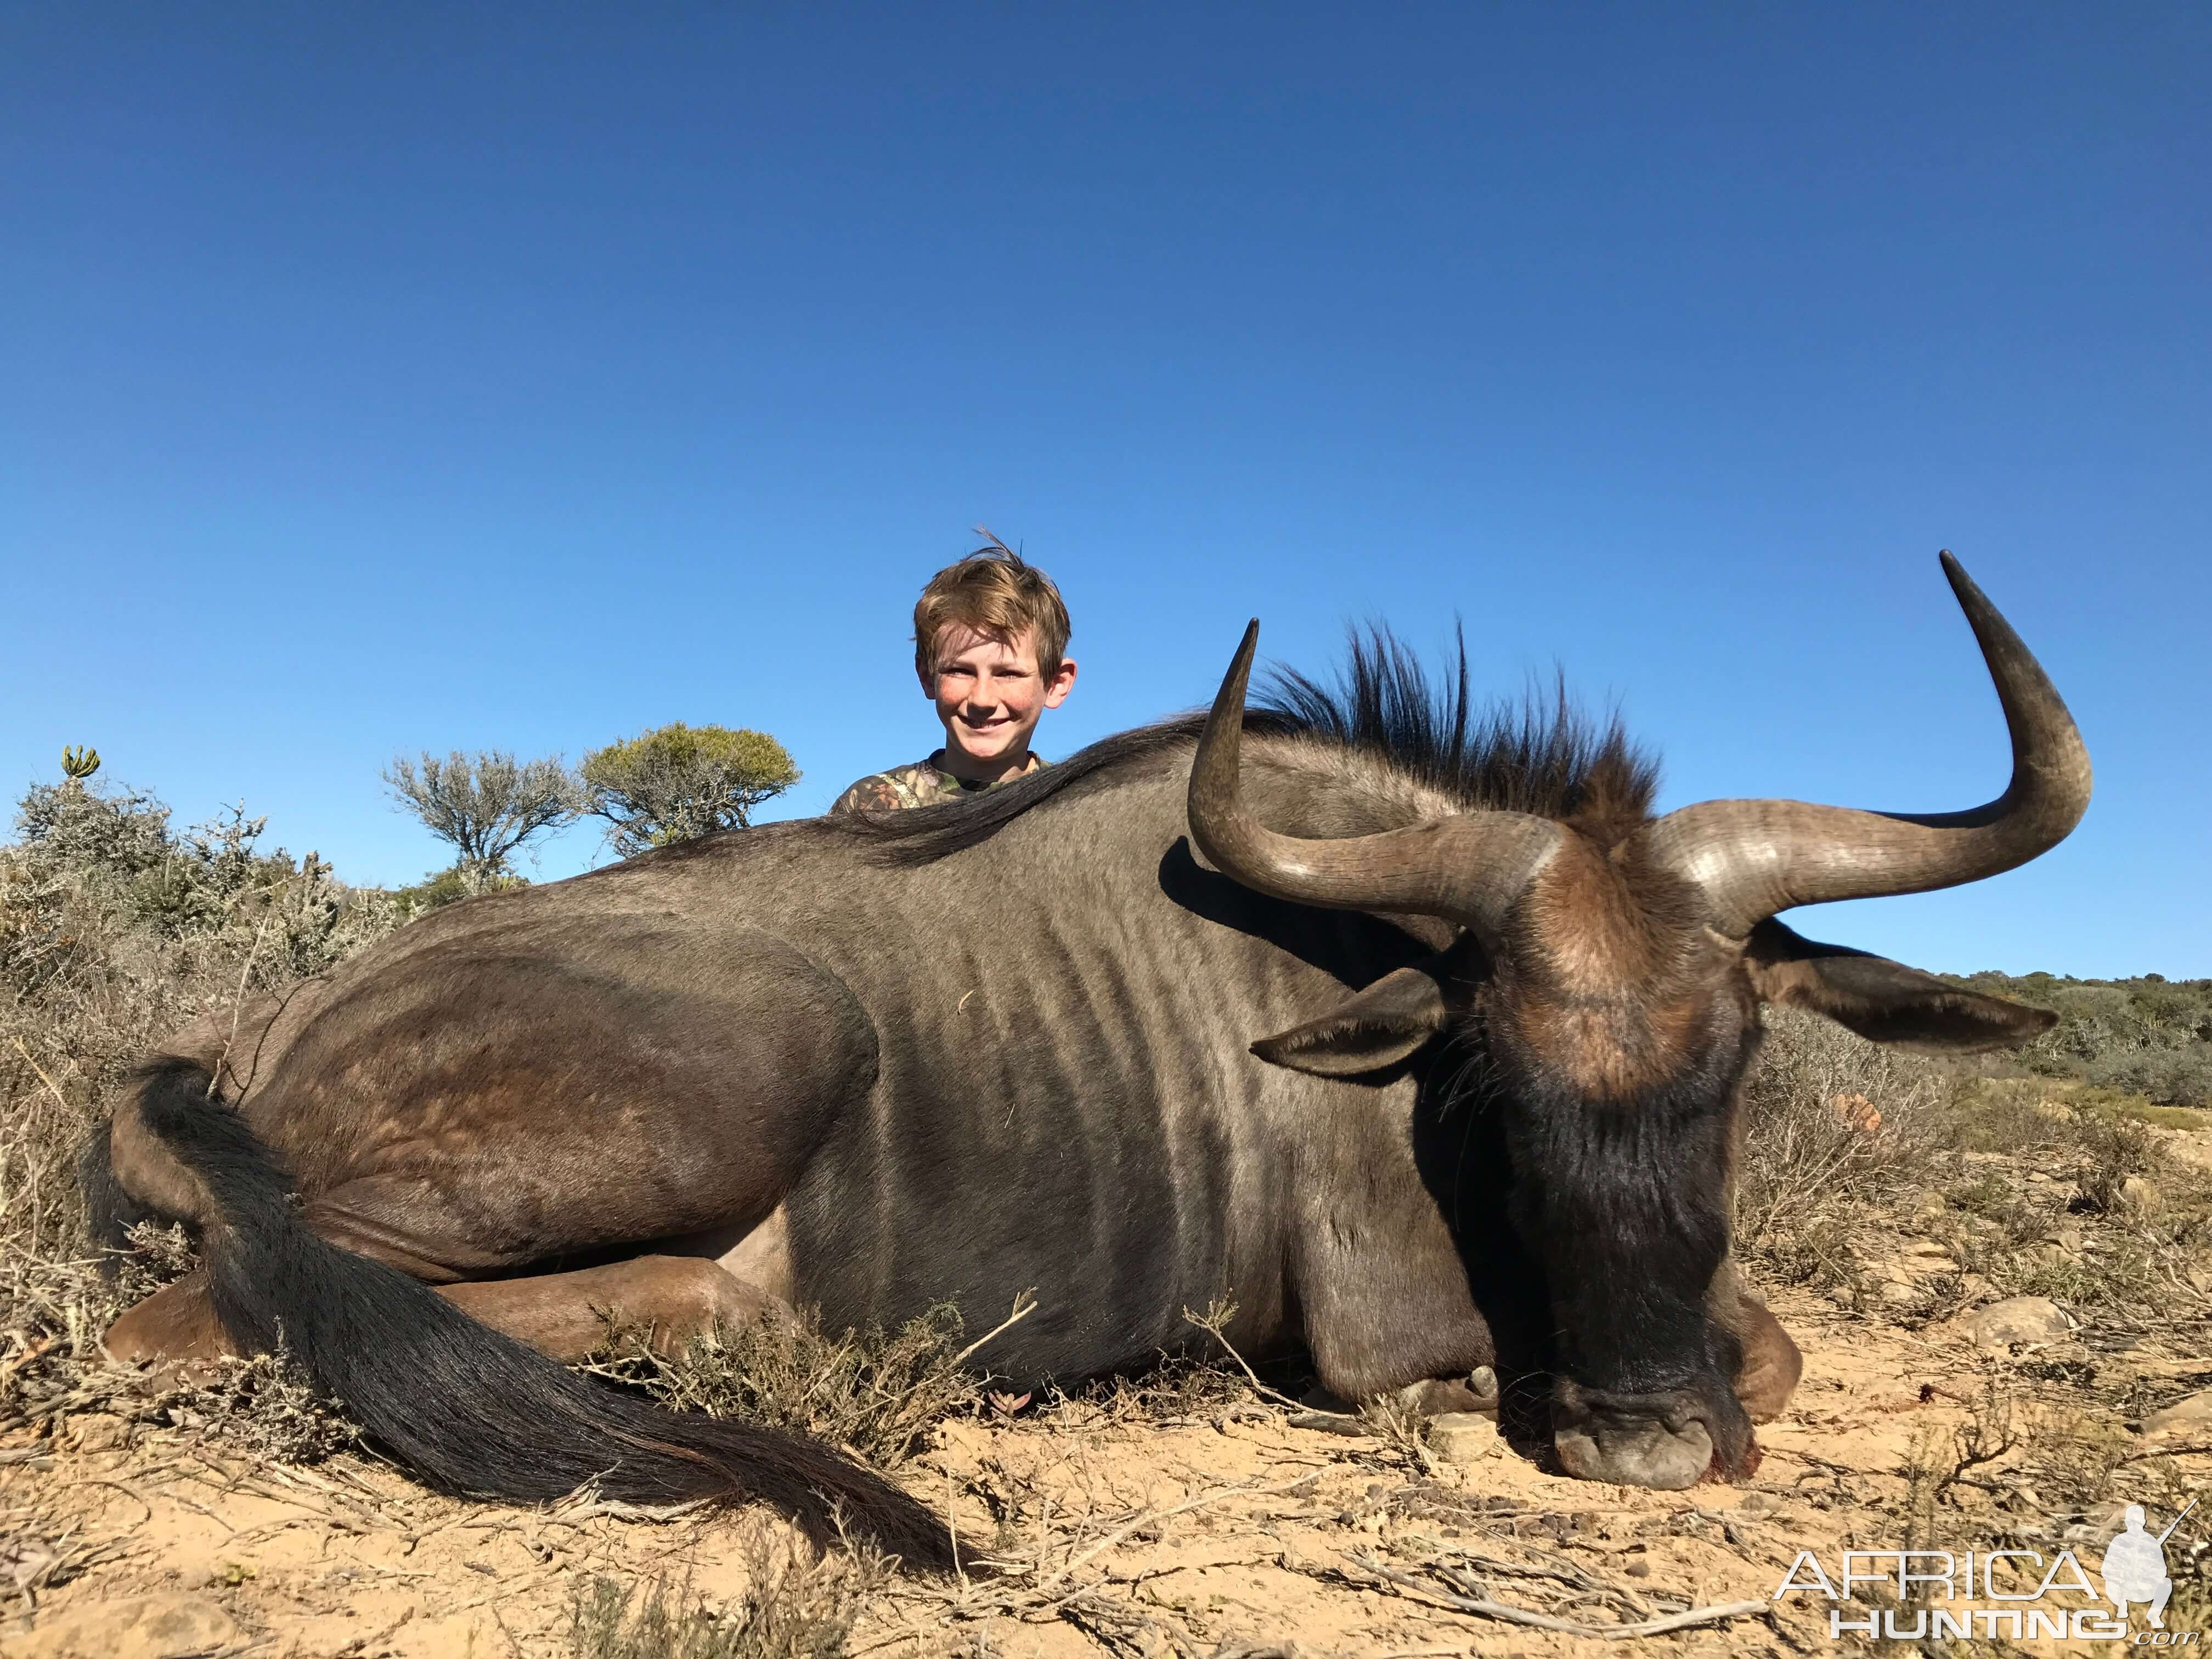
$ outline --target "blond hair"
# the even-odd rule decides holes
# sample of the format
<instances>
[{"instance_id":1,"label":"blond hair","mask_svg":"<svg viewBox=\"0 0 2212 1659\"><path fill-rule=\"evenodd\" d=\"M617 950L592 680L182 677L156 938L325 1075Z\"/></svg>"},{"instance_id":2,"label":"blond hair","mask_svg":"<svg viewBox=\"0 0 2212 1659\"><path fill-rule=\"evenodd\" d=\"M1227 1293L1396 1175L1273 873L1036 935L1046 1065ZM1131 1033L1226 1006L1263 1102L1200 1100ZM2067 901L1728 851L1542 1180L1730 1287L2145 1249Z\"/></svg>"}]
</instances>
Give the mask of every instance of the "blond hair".
<instances>
[{"instance_id":1,"label":"blond hair","mask_svg":"<svg viewBox=\"0 0 2212 1659\"><path fill-rule=\"evenodd\" d=\"M1053 580L988 531L979 528L988 543L969 556L938 572L926 586L913 611L916 670L925 679L933 675L937 640L948 626L963 626L1009 646L1025 630L1033 630L1039 672L1048 679L1058 672L1066 648L1072 626L1065 605Z\"/></svg>"}]
</instances>

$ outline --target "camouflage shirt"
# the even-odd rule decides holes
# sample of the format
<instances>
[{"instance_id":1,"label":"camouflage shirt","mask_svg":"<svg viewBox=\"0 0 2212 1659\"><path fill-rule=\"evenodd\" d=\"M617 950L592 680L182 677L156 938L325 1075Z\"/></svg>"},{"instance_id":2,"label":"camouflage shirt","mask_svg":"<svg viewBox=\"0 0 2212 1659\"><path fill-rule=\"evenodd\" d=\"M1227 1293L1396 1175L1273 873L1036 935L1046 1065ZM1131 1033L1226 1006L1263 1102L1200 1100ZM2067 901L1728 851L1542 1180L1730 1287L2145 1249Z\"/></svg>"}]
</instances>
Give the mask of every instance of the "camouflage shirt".
<instances>
[{"instance_id":1,"label":"camouflage shirt","mask_svg":"<svg viewBox=\"0 0 2212 1659\"><path fill-rule=\"evenodd\" d=\"M923 760L862 778L848 787L830 810L832 814L897 810L937 805L972 796L998 785L972 782L957 778L942 767L943 750ZM1030 775L1050 763L1034 755L1024 772L998 781L1009 782Z\"/></svg>"}]
</instances>

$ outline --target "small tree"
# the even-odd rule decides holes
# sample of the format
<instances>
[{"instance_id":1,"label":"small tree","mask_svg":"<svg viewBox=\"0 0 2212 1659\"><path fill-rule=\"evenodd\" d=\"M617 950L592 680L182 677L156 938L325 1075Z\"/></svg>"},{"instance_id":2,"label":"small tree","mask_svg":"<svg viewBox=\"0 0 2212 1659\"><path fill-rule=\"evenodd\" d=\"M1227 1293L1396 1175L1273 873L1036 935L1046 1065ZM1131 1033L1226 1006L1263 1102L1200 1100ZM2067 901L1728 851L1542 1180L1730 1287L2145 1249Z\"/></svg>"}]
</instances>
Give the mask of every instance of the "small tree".
<instances>
[{"instance_id":1,"label":"small tree","mask_svg":"<svg viewBox=\"0 0 2212 1659\"><path fill-rule=\"evenodd\" d=\"M442 761L424 750L417 763L398 756L380 775L396 802L418 817L431 833L455 847L462 882L472 892L484 891L509 873L509 857L533 836L569 821L578 813L577 784L558 757L518 763L513 755L499 750L465 754L456 750Z\"/></svg>"},{"instance_id":2,"label":"small tree","mask_svg":"<svg viewBox=\"0 0 2212 1659\"><path fill-rule=\"evenodd\" d=\"M712 726L693 727L677 722L586 754L580 769L586 811L610 822L608 838L623 856L720 830L748 827L751 811L797 782L802 774L781 744L765 732Z\"/></svg>"}]
</instances>

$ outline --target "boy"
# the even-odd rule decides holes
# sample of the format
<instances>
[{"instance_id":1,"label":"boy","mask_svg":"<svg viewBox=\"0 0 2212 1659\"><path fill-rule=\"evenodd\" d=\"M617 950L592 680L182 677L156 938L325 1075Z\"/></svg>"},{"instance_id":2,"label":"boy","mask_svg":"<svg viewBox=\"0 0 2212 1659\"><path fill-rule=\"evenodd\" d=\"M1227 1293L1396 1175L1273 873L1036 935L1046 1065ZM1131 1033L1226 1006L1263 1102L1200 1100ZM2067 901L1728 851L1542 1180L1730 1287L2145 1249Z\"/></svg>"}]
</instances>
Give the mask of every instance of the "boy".
<instances>
[{"instance_id":1,"label":"boy","mask_svg":"<svg viewBox=\"0 0 2212 1659\"><path fill-rule=\"evenodd\" d=\"M984 548L935 574L925 588L914 612L916 672L945 730L945 744L926 759L861 779L849 787L830 809L833 814L908 808L954 800L1027 775L1048 764L1030 748L1041 714L1064 702L1077 678L1077 665L1065 654L1071 626L1064 604L1052 580L994 537Z\"/></svg>"}]
</instances>

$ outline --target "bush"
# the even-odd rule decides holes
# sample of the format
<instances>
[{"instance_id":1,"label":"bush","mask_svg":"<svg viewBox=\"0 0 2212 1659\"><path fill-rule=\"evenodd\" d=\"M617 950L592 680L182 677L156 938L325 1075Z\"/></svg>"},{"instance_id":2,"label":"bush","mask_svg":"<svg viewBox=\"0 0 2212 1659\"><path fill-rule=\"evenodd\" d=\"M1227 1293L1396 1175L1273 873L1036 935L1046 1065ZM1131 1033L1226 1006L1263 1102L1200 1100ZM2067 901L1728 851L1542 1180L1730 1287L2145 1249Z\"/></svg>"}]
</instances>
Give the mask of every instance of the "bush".
<instances>
[{"instance_id":1,"label":"bush","mask_svg":"<svg viewBox=\"0 0 2212 1659\"><path fill-rule=\"evenodd\" d=\"M2056 1012L2059 1023L2013 1056L1990 1056L1980 1068L1993 1075L2019 1066L2036 1074L2072 1079L2142 1094L2156 1103L2181 1107L2212 1107L2212 981L2169 981L2156 975L2121 981L2077 981L2039 974L2016 977L1984 973L1955 981L1974 988Z\"/></svg>"},{"instance_id":2,"label":"bush","mask_svg":"<svg viewBox=\"0 0 2212 1659\"><path fill-rule=\"evenodd\" d=\"M850 1631L867 1597L882 1589L890 1577L886 1563L863 1546L842 1554L811 1559L778 1553L757 1536L745 1550L747 1583L742 1594L719 1606L657 1579L635 1590L600 1574L584 1579L572 1589L568 1649L571 1659L834 1659L847 1653Z\"/></svg>"},{"instance_id":3,"label":"bush","mask_svg":"<svg viewBox=\"0 0 2212 1659\"><path fill-rule=\"evenodd\" d=\"M240 935L261 938L265 957L286 979L323 970L349 949L364 920L374 929L385 924L373 900L350 894L312 852L296 866L282 850L263 854L258 846L266 823L236 807L179 836L170 832L168 807L143 791L100 792L72 784L33 787L18 810L19 844L0 854L0 988L18 1000L86 973L98 977L103 951L132 937L176 944L191 956Z\"/></svg>"},{"instance_id":4,"label":"bush","mask_svg":"<svg viewBox=\"0 0 2212 1659\"><path fill-rule=\"evenodd\" d=\"M504 891L530 886L529 879L511 872L483 879L458 863L446 869L428 873L419 884L392 890L390 896L407 919L490 891Z\"/></svg>"},{"instance_id":5,"label":"bush","mask_svg":"<svg viewBox=\"0 0 2212 1659\"><path fill-rule=\"evenodd\" d=\"M589 1369L599 1375L643 1388L670 1409L696 1411L789 1430L846 1446L872 1465L894 1468L923 1449L938 1420L980 1397L978 1378L961 1368L959 1314L949 1304L911 1322L893 1334L876 1330L828 1335L812 1309L791 1316L771 1313L741 1325L720 1326L691 1338L679 1352L664 1356L646 1329L617 1329Z\"/></svg>"},{"instance_id":6,"label":"bush","mask_svg":"<svg viewBox=\"0 0 2212 1659\"><path fill-rule=\"evenodd\" d=\"M751 811L795 784L802 775L781 744L765 732L712 726L692 727L677 722L589 753L580 768L589 812L609 821L608 839L624 857L718 830L748 827Z\"/></svg>"},{"instance_id":7,"label":"bush","mask_svg":"<svg viewBox=\"0 0 2212 1659\"><path fill-rule=\"evenodd\" d=\"M1942 1138L1935 1120L1949 1091L1949 1081L1931 1061L1916 1054L1874 1044L1825 1019L1785 1010L1769 1010L1767 1036L1745 1088L1743 1147L1738 1164L1736 1212L1739 1233L1753 1252L1788 1247L1802 1267L1806 1239L1821 1243L1821 1223L1846 1209L1887 1201L1923 1175L1933 1143Z\"/></svg>"},{"instance_id":8,"label":"bush","mask_svg":"<svg viewBox=\"0 0 2212 1659\"><path fill-rule=\"evenodd\" d=\"M2179 1048L2142 1049L2090 1059L2084 1069L2087 1080L2098 1085L2139 1095L2157 1105L2200 1109L2212 1107L2212 1042L2198 1041Z\"/></svg>"},{"instance_id":9,"label":"bush","mask_svg":"<svg viewBox=\"0 0 2212 1659\"><path fill-rule=\"evenodd\" d=\"M0 848L0 1316L25 1347L51 1337L86 1352L106 1310L94 1304L74 1158L88 1129L106 1115L112 1089L155 1043L198 1015L322 971L399 924L403 912L388 896L348 890L313 853L296 863L281 850L261 850L264 822L238 809L179 835L170 829L170 811L149 793L126 788L97 789L74 781L32 787L20 805L16 844Z\"/></svg>"},{"instance_id":10,"label":"bush","mask_svg":"<svg viewBox=\"0 0 2212 1659\"><path fill-rule=\"evenodd\" d=\"M2136 1098L2064 1079L1976 1077L1961 1064L1883 1049L1820 1020L1771 1012L1769 1040L1746 1089L1746 1139L1738 1169L1737 1245L1743 1257L1782 1282L1819 1284L1863 1311L1879 1302L1911 1328L1949 1315L1973 1293L2049 1296L2075 1310L2097 1308L2106 1321L2142 1321L2146 1308L2164 1308L2159 1317L2191 1317L2203 1299L2189 1285L2172 1281L2172 1250L2203 1223L2172 1190L2142 1207L2166 1166L2152 1121L2160 1110ZM1954 1267L1906 1283L1896 1276L1897 1240L1906 1233L1937 1241Z\"/></svg>"},{"instance_id":11,"label":"bush","mask_svg":"<svg viewBox=\"0 0 2212 1659\"><path fill-rule=\"evenodd\" d=\"M442 760L425 751L416 762L398 756L381 775L394 801L418 818L433 835L452 845L459 855L455 868L471 894L489 890L511 875L510 857L528 841L574 818L580 804L576 783L557 757L519 763L511 753L495 750L467 754L456 750Z\"/></svg>"}]
</instances>

